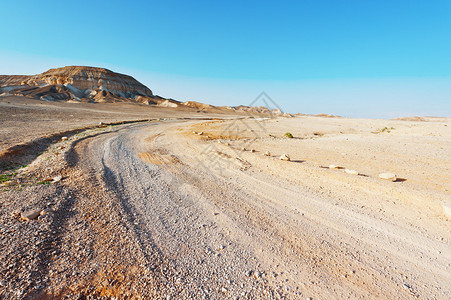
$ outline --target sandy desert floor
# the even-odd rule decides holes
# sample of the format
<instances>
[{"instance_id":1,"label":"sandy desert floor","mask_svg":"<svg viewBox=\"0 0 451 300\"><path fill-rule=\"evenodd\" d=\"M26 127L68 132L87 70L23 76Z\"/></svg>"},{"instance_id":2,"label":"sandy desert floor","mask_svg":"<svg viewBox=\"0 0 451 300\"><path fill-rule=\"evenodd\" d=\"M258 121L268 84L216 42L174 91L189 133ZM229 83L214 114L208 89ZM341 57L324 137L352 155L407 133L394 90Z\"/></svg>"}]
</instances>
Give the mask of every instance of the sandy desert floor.
<instances>
[{"instance_id":1,"label":"sandy desert floor","mask_svg":"<svg viewBox=\"0 0 451 300\"><path fill-rule=\"evenodd\" d=\"M392 299L449 299L451 295L451 219L444 214L443 208L451 199L451 119L431 118L426 122L307 117L285 118L212 117L216 120L198 120L206 114L172 113L171 119L160 120L167 111L145 114L152 121L89 129L69 135L67 140L58 139L26 167L17 169L3 185L0 195L0 295L7 299L34 297L95 297L187 299L341 299L347 298ZM28 209L43 210L42 216L30 221L20 221L20 212ZM380 179L378 175L385 172L395 173L399 179L395 182ZM85 117L83 125L98 124L99 115ZM116 112L113 118L130 120L133 114L124 111L122 116ZM73 129L71 121L56 117L65 129ZM280 161L281 154L289 154L291 161ZM357 170L359 175L345 173L345 169ZM1 129L21 125L15 122ZM293 138L283 137L286 132L292 133ZM8 145L14 144L14 137L9 137ZM331 164L337 165L338 169L328 169Z\"/></svg>"}]
</instances>

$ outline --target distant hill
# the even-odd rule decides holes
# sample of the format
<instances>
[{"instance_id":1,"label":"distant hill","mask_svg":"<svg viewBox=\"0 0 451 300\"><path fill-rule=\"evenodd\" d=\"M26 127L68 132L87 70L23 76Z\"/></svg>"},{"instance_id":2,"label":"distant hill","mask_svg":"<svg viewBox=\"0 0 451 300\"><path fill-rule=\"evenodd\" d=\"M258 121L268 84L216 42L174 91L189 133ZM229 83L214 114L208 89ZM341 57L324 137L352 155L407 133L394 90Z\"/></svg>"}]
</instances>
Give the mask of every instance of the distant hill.
<instances>
[{"instance_id":1,"label":"distant hill","mask_svg":"<svg viewBox=\"0 0 451 300\"><path fill-rule=\"evenodd\" d=\"M23 96L36 99L50 101L88 102L95 103L135 103L176 108L181 105L200 111L234 111L238 113L253 114L253 113L260 114L283 115L281 111L277 109L270 110L265 107L238 106L234 107L226 106L218 107L211 105L193 101L180 102L172 99L167 99L153 94L149 88L139 82L131 76L114 72L109 69L85 66L68 66L66 67L51 69L43 73L35 75L0 75L0 96L11 95Z\"/></svg>"}]
</instances>

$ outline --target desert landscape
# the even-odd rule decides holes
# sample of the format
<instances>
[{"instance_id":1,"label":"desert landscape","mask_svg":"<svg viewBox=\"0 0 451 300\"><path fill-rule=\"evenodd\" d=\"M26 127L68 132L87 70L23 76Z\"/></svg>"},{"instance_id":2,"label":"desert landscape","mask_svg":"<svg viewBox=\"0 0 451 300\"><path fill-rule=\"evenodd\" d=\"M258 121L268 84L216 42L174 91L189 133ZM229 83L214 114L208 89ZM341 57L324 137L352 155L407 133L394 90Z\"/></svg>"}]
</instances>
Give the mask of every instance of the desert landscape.
<instances>
[{"instance_id":1,"label":"desert landscape","mask_svg":"<svg viewBox=\"0 0 451 300\"><path fill-rule=\"evenodd\" d=\"M34 76L0 76L0 297L6 299L338 299L450 299L451 293L451 119L442 117L409 117L393 119L356 119L323 114L319 115L290 114L262 106L219 107L192 101L182 102L157 96L132 77L92 66L56 68Z\"/></svg>"}]
</instances>

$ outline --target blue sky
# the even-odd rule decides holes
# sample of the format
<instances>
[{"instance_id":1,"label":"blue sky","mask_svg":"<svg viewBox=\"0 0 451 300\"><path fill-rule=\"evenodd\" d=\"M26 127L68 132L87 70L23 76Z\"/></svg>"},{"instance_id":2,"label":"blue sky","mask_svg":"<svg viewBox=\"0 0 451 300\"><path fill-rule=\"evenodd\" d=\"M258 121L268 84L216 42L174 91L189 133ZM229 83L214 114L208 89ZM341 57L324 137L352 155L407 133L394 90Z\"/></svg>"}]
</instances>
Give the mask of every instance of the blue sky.
<instances>
[{"instance_id":1,"label":"blue sky","mask_svg":"<svg viewBox=\"0 0 451 300\"><path fill-rule=\"evenodd\" d=\"M193 100L218 105L249 104L263 90L286 112L329 113L355 117L380 117L387 118L410 115L430 115L451 116L451 1L382 1L312 1L223 1L76 1L72 2L50 1L1 1L2 15L0 19L0 74L36 74L53 67L68 65L89 65L109 68L115 71L132 75L159 95L180 100Z\"/></svg>"}]
</instances>

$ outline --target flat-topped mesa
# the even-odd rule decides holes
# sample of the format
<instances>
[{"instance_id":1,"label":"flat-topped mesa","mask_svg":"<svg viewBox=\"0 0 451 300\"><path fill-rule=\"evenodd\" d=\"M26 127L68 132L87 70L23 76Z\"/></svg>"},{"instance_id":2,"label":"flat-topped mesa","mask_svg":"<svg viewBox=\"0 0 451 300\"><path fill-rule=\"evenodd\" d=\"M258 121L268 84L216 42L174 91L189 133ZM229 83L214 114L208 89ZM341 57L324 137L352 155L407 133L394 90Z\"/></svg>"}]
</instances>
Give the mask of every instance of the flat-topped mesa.
<instances>
[{"instance_id":1,"label":"flat-topped mesa","mask_svg":"<svg viewBox=\"0 0 451 300\"><path fill-rule=\"evenodd\" d=\"M69 66L67 67L51 69L41 74L33 76L21 83L32 86L44 83L51 85L60 84L66 85L68 84L80 90L105 90L115 94L117 94L125 98L131 98L138 95L143 96L153 96L152 91L132 77L127 75L114 72L104 68L77 66Z\"/></svg>"},{"instance_id":2,"label":"flat-topped mesa","mask_svg":"<svg viewBox=\"0 0 451 300\"><path fill-rule=\"evenodd\" d=\"M3 93L26 96L43 100L69 100L99 102L115 102L120 101L130 102L151 103L154 96L151 90L130 76L114 72L104 68L80 66L70 66L66 67L51 69L43 73L30 76L19 76L15 75L7 76L0 76L0 94Z\"/></svg>"}]
</instances>

